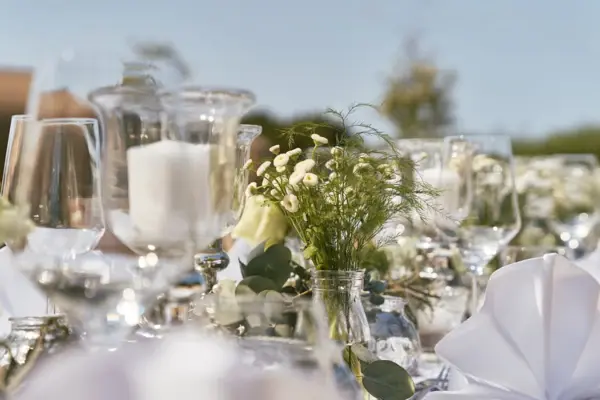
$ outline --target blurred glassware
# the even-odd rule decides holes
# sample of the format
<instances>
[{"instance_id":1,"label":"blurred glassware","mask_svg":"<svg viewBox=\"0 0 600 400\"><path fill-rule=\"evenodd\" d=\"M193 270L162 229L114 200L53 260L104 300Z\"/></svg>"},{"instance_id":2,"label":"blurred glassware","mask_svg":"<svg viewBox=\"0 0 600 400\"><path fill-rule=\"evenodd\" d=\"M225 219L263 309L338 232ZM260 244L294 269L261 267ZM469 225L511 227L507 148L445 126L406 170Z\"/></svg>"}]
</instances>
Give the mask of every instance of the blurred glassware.
<instances>
[{"instance_id":1,"label":"blurred glassware","mask_svg":"<svg viewBox=\"0 0 600 400\"><path fill-rule=\"evenodd\" d=\"M457 172L461 182L459 187L464 187L465 196L461 196L462 190L450 201L444 201L444 211L448 214L436 218L437 225L443 233L459 251L468 273L471 274L471 312L476 312L480 299L479 277L485 274L487 265L519 232L521 225L521 219L515 183L511 139L506 136L483 135L481 136L467 136L447 137L444 159L445 168ZM468 199L466 203L459 200Z\"/></svg>"},{"instance_id":2,"label":"blurred glassware","mask_svg":"<svg viewBox=\"0 0 600 400\"><path fill-rule=\"evenodd\" d=\"M586 240L600 219L600 191L597 179L598 163L596 157L591 154L562 154L553 156L559 165L553 180L553 189L554 211L553 216L550 220L550 226L564 244L575 252L579 258L588 252ZM595 242L591 244L595 246Z\"/></svg>"},{"instance_id":3,"label":"blurred glassware","mask_svg":"<svg viewBox=\"0 0 600 400\"><path fill-rule=\"evenodd\" d=\"M505 266L517 262L533 258L540 257L546 254L555 253L570 259L574 257L572 250L566 247L548 246L509 246L501 250L500 255L500 266Z\"/></svg>"},{"instance_id":4,"label":"blurred glassware","mask_svg":"<svg viewBox=\"0 0 600 400\"><path fill-rule=\"evenodd\" d=\"M432 374L437 375L441 362L436 355L434 349L436 344L448 333L457 326L462 323L469 304L469 289L459 286L442 285L431 292L438 297L432 300L431 307L425 306L417 311L416 316L419 336L423 353L419 367L420 373L426 378L430 378Z\"/></svg>"},{"instance_id":5,"label":"blurred glassware","mask_svg":"<svg viewBox=\"0 0 600 400\"><path fill-rule=\"evenodd\" d=\"M125 288L119 275L109 275L75 259L95 249L104 232L104 217L101 204L99 184L98 125L96 119L84 118L56 118L39 120L27 119L25 123L26 128L20 131L12 138L2 190L3 196L20 209L24 210L35 227L23 240L13 240L6 242L12 253L17 267L45 293L60 310L68 315L70 321L79 333L104 336L110 324L106 319L106 313L117 304Z\"/></svg>"},{"instance_id":6,"label":"blurred glassware","mask_svg":"<svg viewBox=\"0 0 600 400\"><path fill-rule=\"evenodd\" d=\"M265 296L242 297L221 292L211 300L214 307L214 323L217 328L226 332L240 337L239 345L244 365L264 371L290 368L308 379L337 385L339 391L349 399L360 399L362 393L353 374L346 365L342 357L342 351L339 345L329 340L325 314L318 304L300 299L287 299L275 292L266 292Z\"/></svg>"},{"instance_id":7,"label":"blurred glassware","mask_svg":"<svg viewBox=\"0 0 600 400\"><path fill-rule=\"evenodd\" d=\"M250 152L253 141L262 131L262 127L257 125L250 125L242 124L239 128L236 145L234 193L231 215L223 232L224 237L229 234L241 217L246 201L246 189L248 185L249 175L249 169L244 167L250 159ZM229 266L229 257L223 248L223 244L222 239L218 239L210 247L195 255L196 270L203 275L205 287L205 292L210 292L217 281L217 274Z\"/></svg>"},{"instance_id":8,"label":"blurred glassware","mask_svg":"<svg viewBox=\"0 0 600 400\"><path fill-rule=\"evenodd\" d=\"M4 341L0 341L0 398L3 392L9 395L16 390L27 376L29 371L36 366L41 357L45 357L56 353L69 344L72 337L68 326L63 316L47 316L41 317L10 318L11 331Z\"/></svg>"},{"instance_id":9,"label":"blurred glassware","mask_svg":"<svg viewBox=\"0 0 600 400\"><path fill-rule=\"evenodd\" d=\"M418 371L418 364L421 354L421 347L418 332L414 325L405 314L406 301L400 297L385 295L383 304L375 305L363 296L363 302L371 333L370 349L379 359L391 361L401 366L412 375L416 375Z\"/></svg>"}]
</instances>

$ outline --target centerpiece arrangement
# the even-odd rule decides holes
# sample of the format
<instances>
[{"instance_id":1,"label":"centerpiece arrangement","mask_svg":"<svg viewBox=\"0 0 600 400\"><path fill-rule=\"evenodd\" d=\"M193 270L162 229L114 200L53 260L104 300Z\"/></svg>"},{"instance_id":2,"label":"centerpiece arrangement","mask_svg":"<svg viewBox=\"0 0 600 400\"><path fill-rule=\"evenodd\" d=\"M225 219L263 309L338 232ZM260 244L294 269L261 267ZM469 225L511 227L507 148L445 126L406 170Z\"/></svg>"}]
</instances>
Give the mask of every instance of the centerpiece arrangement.
<instances>
[{"instance_id":1,"label":"centerpiece arrangement","mask_svg":"<svg viewBox=\"0 0 600 400\"><path fill-rule=\"evenodd\" d=\"M291 150L281 154L278 146L271 147L273 158L259 164L254 171L262 182L250 184L247 189L248 204L256 203L267 210L282 216L304 245L304 256L312 265L310 289L295 292L295 296L310 294L317 301L323 304L329 323L329 334L332 339L345 344L344 359L358 380L369 393L379 399L409 398L414 390L410 377L402 368L389 361L375 360L365 347L370 338L369 327L360 298L363 287L365 267L374 253L365 249L376 249L397 240L397 234L384 231L384 224L397 218L416 214L422 216L429 207L428 201L437 194L435 189L413 178L413 163L403 157L389 136L369 125L349 121L353 113L362 106L357 106L344 113L329 110L327 114L340 129L336 140L337 146L330 147L328 139L318 134L327 124L301 123L281 132L289 141ZM237 287L238 292L262 293L266 291L282 291L290 275L300 277L297 269L289 265L289 254L281 264L267 261L269 257L289 253L271 241L266 241L264 255L241 266L244 278ZM296 139L310 137L315 145L304 151L294 146ZM368 146L368 138L382 142L375 151ZM250 161L245 167L252 168Z\"/></svg>"}]
</instances>

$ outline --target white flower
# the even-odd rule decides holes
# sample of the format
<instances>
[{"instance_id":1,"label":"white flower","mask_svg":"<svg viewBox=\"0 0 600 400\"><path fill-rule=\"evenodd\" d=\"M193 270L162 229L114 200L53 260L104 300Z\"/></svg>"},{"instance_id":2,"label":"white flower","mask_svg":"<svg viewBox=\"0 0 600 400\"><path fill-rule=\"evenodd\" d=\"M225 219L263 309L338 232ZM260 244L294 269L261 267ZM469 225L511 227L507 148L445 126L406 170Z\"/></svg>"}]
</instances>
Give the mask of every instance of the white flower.
<instances>
[{"instance_id":1,"label":"white flower","mask_svg":"<svg viewBox=\"0 0 600 400\"><path fill-rule=\"evenodd\" d=\"M18 207L10 204L7 199L2 199L0 207L0 242L15 241L19 241L26 237L35 227L33 223L29 218L29 209L26 207Z\"/></svg>"},{"instance_id":2,"label":"white flower","mask_svg":"<svg viewBox=\"0 0 600 400\"><path fill-rule=\"evenodd\" d=\"M306 172L302 170L301 170L293 172L290 176L289 181L290 185L295 186L299 184L304 178L306 174Z\"/></svg>"},{"instance_id":3,"label":"white flower","mask_svg":"<svg viewBox=\"0 0 600 400\"><path fill-rule=\"evenodd\" d=\"M280 152L280 145L274 145L269 148L269 151L274 154L279 154Z\"/></svg>"},{"instance_id":4,"label":"white flower","mask_svg":"<svg viewBox=\"0 0 600 400\"><path fill-rule=\"evenodd\" d=\"M336 179L338 175L337 174L336 172L333 172L329 174L329 180L332 181Z\"/></svg>"},{"instance_id":5,"label":"white flower","mask_svg":"<svg viewBox=\"0 0 600 400\"><path fill-rule=\"evenodd\" d=\"M269 177L266 174L261 183L261 186L268 186L270 183Z\"/></svg>"},{"instance_id":6,"label":"white flower","mask_svg":"<svg viewBox=\"0 0 600 400\"><path fill-rule=\"evenodd\" d=\"M276 167L276 170L278 173L282 173L286 171L286 167L284 166L278 166L280 167Z\"/></svg>"},{"instance_id":7,"label":"white flower","mask_svg":"<svg viewBox=\"0 0 600 400\"><path fill-rule=\"evenodd\" d=\"M285 153L290 157L291 157L299 155L303 152L302 151L300 148L295 148L291 150Z\"/></svg>"},{"instance_id":8,"label":"white flower","mask_svg":"<svg viewBox=\"0 0 600 400\"><path fill-rule=\"evenodd\" d=\"M331 151L330 151L333 157L337 157L342 155L343 151L344 150L340 147L336 146L332 148Z\"/></svg>"},{"instance_id":9,"label":"white flower","mask_svg":"<svg viewBox=\"0 0 600 400\"><path fill-rule=\"evenodd\" d=\"M317 185L318 183L318 176L313 173L306 173L302 181L303 181L304 185L311 187L313 187Z\"/></svg>"},{"instance_id":10,"label":"white flower","mask_svg":"<svg viewBox=\"0 0 600 400\"><path fill-rule=\"evenodd\" d=\"M328 144L328 139L320 135L316 134L312 134L311 137L316 145L323 144Z\"/></svg>"},{"instance_id":11,"label":"white flower","mask_svg":"<svg viewBox=\"0 0 600 400\"><path fill-rule=\"evenodd\" d=\"M353 171L355 174L368 169L371 167L370 164L366 163L358 163L353 169Z\"/></svg>"},{"instance_id":12,"label":"white flower","mask_svg":"<svg viewBox=\"0 0 600 400\"><path fill-rule=\"evenodd\" d=\"M282 167L288 164L290 158L289 157L287 154L282 154L278 155L274 158L273 165L276 167Z\"/></svg>"},{"instance_id":13,"label":"white flower","mask_svg":"<svg viewBox=\"0 0 600 400\"><path fill-rule=\"evenodd\" d=\"M297 197L293 194L287 194L280 203L288 212L293 213L297 212L299 207L299 205Z\"/></svg>"},{"instance_id":14,"label":"white flower","mask_svg":"<svg viewBox=\"0 0 600 400\"><path fill-rule=\"evenodd\" d=\"M250 159L246 161L242 168L244 170L246 170L250 168L250 167L253 163L254 162Z\"/></svg>"},{"instance_id":15,"label":"white flower","mask_svg":"<svg viewBox=\"0 0 600 400\"><path fill-rule=\"evenodd\" d=\"M330 170L332 170L336 169L337 165L337 164L335 160L331 159L332 160L328 160L325 164L325 167Z\"/></svg>"},{"instance_id":16,"label":"white flower","mask_svg":"<svg viewBox=\"0 0 600 400\"><path fill-rule=\"evenodd\" d=\"M247 187L245 191L246 196L249 197L255 194L257 190L257 183L255 182L251 182Z\"/></svg>"},{"instance_id":17,"label":"white flower","mask_svg":"<svg viewBox=\"0 0 600 400\"><path fill-rule=\"evenodd\" d=\"M262 195L255 195L254 198L257 204L263 206L261 205L265 205L267 203L267 199Z\"/></svg>"},{"instance_id":18,"label":"white flower","mask_svg":"<svg viewBox=\"0 0 600 400\"><path fill-rule=\"evenodd\" d=\"M297 163L294 168L294 172L295 171L309 172L315 165L316 164L314 160L310 159L306 159Z\"/></svg>"},{"instance_id":19,"label":"white flower","mask_svg":"<svg viewBox=\"0 0 600 400\"><path fill-rule=\"evenodd\" d=\"M367 162L370 158L370 156L368 154L362 153L359 156L359 162Z\"/></svg>"},{"instance_id":20,"label":"white flower","mask_svg":"<svg viewBox=\"0 0 600 400\"><path fill-rule=\"evenodd\" d=\"M271 162L269 161L265 161L259 166L256 172L257 176L261 176L266 172L267 168L271 166Z\"/></svg>"},{"instance_id":21,"label":"white flower","mask_svg":"<svg viewBox=\"0 0 600 400\"><path fill-rule=\"evenodd\" d=\"M280 196L279 195L279 193L276 189L272 189L270 192L271 196L276 197Z\"/></svg>"}]
</instances>

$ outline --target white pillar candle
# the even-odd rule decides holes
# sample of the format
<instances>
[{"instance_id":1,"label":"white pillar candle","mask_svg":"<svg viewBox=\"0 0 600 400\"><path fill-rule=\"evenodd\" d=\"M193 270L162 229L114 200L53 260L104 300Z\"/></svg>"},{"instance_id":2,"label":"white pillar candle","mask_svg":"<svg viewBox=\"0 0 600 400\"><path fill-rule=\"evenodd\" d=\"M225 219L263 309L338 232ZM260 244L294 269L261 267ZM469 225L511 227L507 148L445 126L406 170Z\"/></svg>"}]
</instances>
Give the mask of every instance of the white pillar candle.
<instances>
[{"instance_id":1,"label":"white pillar candle","mask_svg":"<svg viewBox=\"0 0 600 400\"><path fill-rule=\"evenodd\" d=\"M149 145L129 148L127 153L129 196L129 219L134 232L134 241L157 245L189 239L193 231L197 235L202 222L212 215L211 205L210 168L211 144L194 144L167 140L163 140Z\"/></svg>"},{"instance_id":2,"label":"white pillar candle","mask_svg":"<svg viewBox=\"0 0 600 400\"><path fill-rule=\"evenodd\" d=\"M451 215L457 212L460 206L460 177L456 171L450 169L431 168L420 171L419 174L424 182L441 191L440 196L434 200L434 203L443 213Z\"/></svg>"}]
</instances>

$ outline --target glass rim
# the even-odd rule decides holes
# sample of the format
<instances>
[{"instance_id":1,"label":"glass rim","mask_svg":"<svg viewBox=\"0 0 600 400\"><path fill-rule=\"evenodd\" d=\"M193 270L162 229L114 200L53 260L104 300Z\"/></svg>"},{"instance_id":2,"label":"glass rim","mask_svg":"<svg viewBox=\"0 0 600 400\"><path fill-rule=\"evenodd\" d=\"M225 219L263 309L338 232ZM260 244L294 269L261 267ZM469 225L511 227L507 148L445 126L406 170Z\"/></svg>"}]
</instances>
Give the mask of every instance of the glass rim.
<instances>
[{"instance_id":1,"label":"glass rim","mask_svg":"<svg viewBox=\"0 0 600 400\"><path fill-rule=\"evenodd\" d=\"M502 250L509 250L507 249L516 250L520 250L539 249L549 249L564 250L568 250L568 247L565 246L541 245L523 246L521 245L509 245L511 246L507 246Z\"/></svg>"},{"instance_id":2,"label":"glass rim","mask_svg":"<svg viewBox=\"0 0 600 400\"><path fill-rule=\"evenodd\" d=\"M33 119L33 116L29 114L15 114L11 116L11 120L29 120Z\"/></svg>"},{"instance_id":3,"label":"glass rim","mask_svg":"<svg viewBox=\"0 0 600 400\"><path fill-rule=\"evenodd\" d=\"M184 100L188 99L193 100L205 99L212 100L236 100L245 101L253 104L256 100L255 94L248 90L214 86L216 87L206 86L184 86L174 89L167 89L159 90L158 93L161 98L168 98L177 96L181 96Z\"/></svg>"},{"instance_id":4,"label":"glass rim","mask_svg":"<svg viewBox=\"0 0 600 400\"><path fill-rule=\"evenodd\" d=\"M89 125L87 124L98 125L98 120L94 118L90 118L82 117L83 118L75 117L71 117L67 118L48 118L40 119L39 122L46 125L56 125L60 124L69 125Z\"/></svg>"},{"instance_id":5,"label":"glass rim","mask_svg":"<svg viewBox=\"0 0 600 400\"><path fill-rule=\"evenodd\" d=\"M239 127L239 131L242 133L248 133L259 134L261 133L263 128L261 125L251 124L240 124Z\"/></svg>"}]
</instances>

